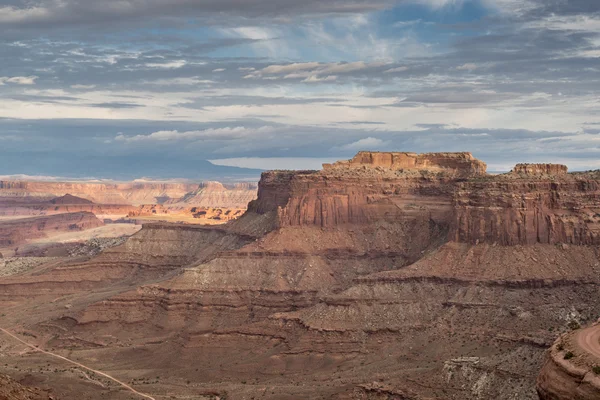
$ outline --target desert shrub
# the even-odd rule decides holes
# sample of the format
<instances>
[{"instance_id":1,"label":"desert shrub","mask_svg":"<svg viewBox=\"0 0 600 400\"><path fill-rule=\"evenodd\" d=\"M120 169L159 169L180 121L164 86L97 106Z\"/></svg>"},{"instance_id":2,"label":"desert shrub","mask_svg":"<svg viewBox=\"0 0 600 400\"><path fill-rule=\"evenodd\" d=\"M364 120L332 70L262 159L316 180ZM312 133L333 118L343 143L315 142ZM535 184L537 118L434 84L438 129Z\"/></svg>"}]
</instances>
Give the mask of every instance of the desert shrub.
<instances>
[{"instance_id":1,"label":"desert shrub","mask_svg":"<svg viewBox=\"0 0 600 400\"><path fill-rule=\"evenodd\" d=\"M581 328L580 324L576 321L573 320L568 323L568 327L572 330L576 330Z\"/></svg>"},{"instance_id":2,"label":"desert shrub","mask_svg":"<svg viewBox=\"0 0 600 400\"><path fill-rule=\"evenodd\" d=\"M592 370L596 375L600 375L600 366L597 365L593 367Z\"/></svg>"},{"instance_id":3,"label":"desert shrub","mask_svg":"<svg viewBox=\"0 0 600 400\"><path fill-rule=\"evenodd\" d=\"M570 351L565 354L564 359L567 360L571 359L575 357L574 353L573 353Z\"/></svg>"}]
</instances>

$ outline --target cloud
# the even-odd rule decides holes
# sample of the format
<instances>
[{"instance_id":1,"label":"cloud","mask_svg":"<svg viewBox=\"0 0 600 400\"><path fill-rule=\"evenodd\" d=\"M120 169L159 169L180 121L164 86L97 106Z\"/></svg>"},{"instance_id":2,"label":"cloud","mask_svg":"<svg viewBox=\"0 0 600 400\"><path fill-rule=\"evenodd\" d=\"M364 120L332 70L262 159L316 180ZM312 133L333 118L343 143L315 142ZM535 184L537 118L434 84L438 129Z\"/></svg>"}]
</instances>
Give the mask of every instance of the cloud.
<instances>
[{"instance_id":1,"label":"cloud","mask_svg":"<svg viewBox=\"0 0 600 400\"><path fill-rule=\"evenodd\" d=\"M279 79L299 79L305 82L315 82L332 81L336 80L338 75L380 68L389 64L382 62L370 62L358 61L356 62L324 63L313 62L301 63L295 63L280 65L270 65L262 69L253 72L245 76L246 79L252 78L257 79L259 78L268 79L274 78Z\"/></svg>"},{"instance_id":2,"label":"cloud","mask_svg":"<svg viewBox=\"0 0 600 400\"><path fill-rule=\"evenodd\" d=\"M113 139L118 142L132 143L149 142L173 142L186 141L211 140L230 140L251 137L256 137L262 134L268 134L274 132L274 128L267 126L256 128L249 128L238 126L240 127L230 127L191 131L180 132L176 130L170 131L157 131L147 135L143 135L127 136L121 133Z\"/></svg>"},{"instance_id":3,"label":"cloud","mask_svg":"<svg viewBox=\"0 0 600 400\"><path fill-rule=\"evenodd\" d=\"M278 18L299 15L322 15L359 13L380 10L391 6L394 2L387 0L335 0L324 2L320 0L308 0L301 2L290 0L224 0L218 1L202 0L196 1L180 0L107 0L100 2L92 0L36 0L19 6L9 5L0 8L0 27L21 26L33 27L42 25L49 26L82 25L104 21L116 22L123 21L137 21L150 18L166 19L175 17L184 19L201 18L211 22L207 17Z\"/></svg>"},{"instance_id":4,"label":"cloud","mask_svg":"<svg viewBox=\"0 0 600 400\"><path fill-rule=\"evenodd\" d=\"M37 78L38 80L38 76L15 76L13 77L0 77L0 85L8 84L27 85L35 85Z\"/></svg>"},{"instance_id":5,"label":"cloud","mask_svg":"<svg viewBox=\"0 0 600 400\"><path fill-rule=\"evenodd\" d=\"M386 70L383 72L387 74L391 73L395 73L404 72L409 70L409 67L405 66L399 66L401 67L397 67L390 69Z\"/></svg>"},{"instance_id":6,"label":"cloud","mask_svg":"<svg viewBox=\"0 0 600 400\"><path fill-rule=\"evenodd\" d=\"M467 63L456 67L457 70L465 70L470 72L476 70L478 67L478 65L473 63Z\"/></svg>"},{"instance_id":7,"label":"cloud","mask_svg":"<svg viewBox=\"0 0 600 400\"><path fill-rule=\"evenodd\" d=\"M339 149L343 151L350 151L373 150L380 149L385 146L389 145L389 142L376 138L372 137L367 137L345 145L339 146Z\"/></svg>"}]
</instances>

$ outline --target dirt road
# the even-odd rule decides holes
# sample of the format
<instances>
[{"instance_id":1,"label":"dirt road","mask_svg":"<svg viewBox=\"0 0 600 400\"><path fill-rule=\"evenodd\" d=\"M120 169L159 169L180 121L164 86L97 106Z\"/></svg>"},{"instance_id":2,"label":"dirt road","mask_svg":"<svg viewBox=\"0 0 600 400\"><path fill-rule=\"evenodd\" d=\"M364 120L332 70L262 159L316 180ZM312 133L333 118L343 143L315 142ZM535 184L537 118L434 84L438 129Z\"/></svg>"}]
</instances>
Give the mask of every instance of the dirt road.
<instances>
[{"instance_id":1,"label":"dirt road","mask_svg":"<svg viewBox=\"0 0 600 400\"><path fill-rule=\"evenodd\" d=\"M149 395L140 392L123 382L105 373L88 367L80 363L71 360L67 358L51 352L43 350L21 339L12 333L6 330L7 329L0 328L0 331L18 341L19 342L36 351L62 360L84 369L91 372L109 379L115 382L129 391L137 395L150 400L156 400L155 398Z\"/></svg>"},{"instance_id":2,"label":"dirt road","mask_svg":"<svg viewBox=\"0 0 600 400\"><path fill-rule=\"evenodd\" d=\"M576 342L579 347L587 353L596 357L600 360L600 324L593 326L579 331L576 336Z\"/></svg>"}]
</instances>

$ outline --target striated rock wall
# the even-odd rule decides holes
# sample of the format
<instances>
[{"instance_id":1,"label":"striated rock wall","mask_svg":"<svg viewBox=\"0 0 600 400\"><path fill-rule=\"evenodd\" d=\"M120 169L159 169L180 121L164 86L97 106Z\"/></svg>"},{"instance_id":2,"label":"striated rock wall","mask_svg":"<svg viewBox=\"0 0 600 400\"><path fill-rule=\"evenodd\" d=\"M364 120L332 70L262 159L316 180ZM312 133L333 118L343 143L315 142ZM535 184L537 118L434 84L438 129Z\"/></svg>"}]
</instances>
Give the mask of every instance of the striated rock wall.
<instances>
[{"instance_id":1,"label":"striated rock wall","mask_svg":"<svg viewBox=\"0 0 600 400\"><path fill-rule=\"evenodd\" d=\"M321 171L272 171L263 174L259 189L259 198L250 204L250 210L263 214L277 210L279 226L314 226L330 228L348 224L368 225L381 221L403 223L408 221L425 220L450 230L449 240L473 244L482 242L510 245L542 243L562 243L579 245L600 244L600 179L592 174L566 174L566 167L552 164L520 164L509 174L496 176L484 175L485 165L467 153L436 153L421 155L410 153L383 153L361 152L352 160L327 166Z\"/></svg>"},{"instance_id":2,"label":"striated rock wall","mask_svg":"<svg viewBox=\"0 0 600 400\"><path fill-rule=\"evenodd\" d=\"M564 175L568 173L568 169L567 166L559 164L527 164L523 163L521 164L517 164L512 171L513 174L534 175Z\"/></svg>"},{"instance_id":3,"label":"striated rock wall","mask_svg":"<svg viewBox=\"0 0 600 400\"><path fill-rule=\"evenodd\" d=\"M92 212L79 212L40 217L18 219L14 220L0 221L0 246L5 247L17 245L31 239L46 237L49 233L77 231L95 228L104 225Z\"/></svg>"},{"instance_id":4,"label":"striated rock wall","mask_svg":"<svg viewBox=\"0 0 600 400\"><path fill-rule=\"evenodd\" d=\"M469 181L458 184L454 199L455 221L451 235L452 240L469 243L485 242L506 245L519 245L539 243L563 243L579 245L591 245L600 243L600 180L587 176L578 177L566 175L561 178L552 178L541 176L532 176L522 179L511 179L510 174L506 176L491 177L478 181Z\"/></svg>"},{"instance_id":5,"label":"striated rock wall","mask_svg":"<svg viewBox=\"0 0 600 400\"><path fill-rule=\"evenodd\" d=\"M598 336L599 326L592 327L562 335L547 352L546 359L537 380L537 390L540 400L594 400L600 398L600 375L592 371L593 367L600 365ZM581 347L582 344L591 347L595 354L591 354Z\"/></svg>"}]
</instances>

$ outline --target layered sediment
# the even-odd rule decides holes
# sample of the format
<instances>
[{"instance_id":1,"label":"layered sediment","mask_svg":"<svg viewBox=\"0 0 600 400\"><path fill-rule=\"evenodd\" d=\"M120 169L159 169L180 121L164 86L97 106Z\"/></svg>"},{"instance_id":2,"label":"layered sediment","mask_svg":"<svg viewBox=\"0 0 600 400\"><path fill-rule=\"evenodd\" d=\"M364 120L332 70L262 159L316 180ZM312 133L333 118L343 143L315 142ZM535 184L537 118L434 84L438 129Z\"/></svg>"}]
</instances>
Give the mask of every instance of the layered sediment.
<instances>
[{"instance_id":1,"label":"layered sediment","mask_svg":"<svg viewBox=\"0 0 600 400\"><path fill-rule=\"evenodd\" d=\"M192 206L238 208L245 208L248 202L256 197L256 186L251 184L242 184L224 185L217 182L195 183L126 182L122 183L66 182L5 181L0 181L0 204L6 205L23 204L40 204L68 194L74 197L85 199L97 204L110 205L131 205L177 203L184 203Z\"/></svg>"},{"instance_id":2,"label":"layered sediment","mask_svg":"<svg viewBox=\"0 0 600 400\"><path fill-rule=\"evenodd\" d=\"M95 228L104 225L93 213L87 212L77 212L75 213L70 213L53 215L49 216L0 221L0 247L9 247L18 245L26 242L31 239L41 238L61 232L80 231Z\"/></svg>"},{"instance_id":3,"label":"layered sediment","mask_svg":"<svg viewBox=\"0 0 600 400\"><path fill-rule=\"evenodd\" d=\"M548 351L545 362L537 381L537 390L541 400L591 400L600 398L600 343L598 339L600 335L600 326L595 324L585 329L581 329L577 326L574 331L563 335L556 341Z\"/></svg>"},{"instance_id":4,"label":"layered sediment","mask_svg":"<svg viewBox=\"0 0 600 400\"><path fill-rule=\"evenodd\" d=\"M36 296L46 288L70 295L68 309L53 309L51 322L29 325L48 339L47 345L70 350L74 356L92 356L101 368L135 369L141 375L168 377L153 390L188 395L201 391L226 394L232 398L333 398L490 399L537 399L535 377L544 360L544 350L573 322L592 322L600 303L596 295L600 272L597 229L600 179L595 173L569 174L560 166L518 166L509 174L494 176L485 174L485 164L468 153L436 153L430 154L361 152L352 160L325 166L322 171L276 171L263 173L257 196L240 219L217 228L193 228L168 224L149 225L125 243L83 263L65 265L0 282L3 292L15 295L29 287ZM77 301L77 290L96 290L104 279L119 287L97 300ZM41 311L30 310L29 319Z\"/></svg>"}]
</instances>

